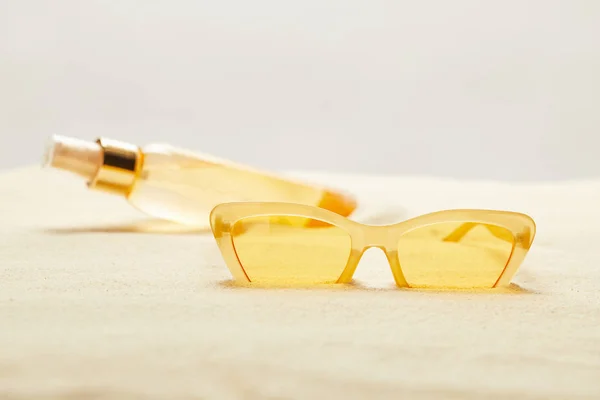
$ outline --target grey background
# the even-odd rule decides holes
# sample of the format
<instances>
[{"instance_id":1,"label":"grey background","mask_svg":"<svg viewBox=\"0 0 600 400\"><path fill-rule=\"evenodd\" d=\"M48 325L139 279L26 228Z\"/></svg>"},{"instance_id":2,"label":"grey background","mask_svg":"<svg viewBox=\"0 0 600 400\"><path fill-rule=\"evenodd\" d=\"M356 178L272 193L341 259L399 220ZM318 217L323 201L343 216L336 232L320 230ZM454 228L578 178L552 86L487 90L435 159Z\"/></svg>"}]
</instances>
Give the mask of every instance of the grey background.
<instances>
[{"instance_id":1,"label":"grey background","mask_svg":"<svg viewBox=\"0 0 600 400\"><path fill-rule=\"evenodd\" d=\"M310 0L196 1L0 0L0 168L39 163L45 138L54 133L91 138L102 135L143 144L159 140L266 168L383 174L403 174L515 180L582 178L599 176L598 147L600 140L600 1L481 1L357 1Z\"/></svg>"}]
</instances>

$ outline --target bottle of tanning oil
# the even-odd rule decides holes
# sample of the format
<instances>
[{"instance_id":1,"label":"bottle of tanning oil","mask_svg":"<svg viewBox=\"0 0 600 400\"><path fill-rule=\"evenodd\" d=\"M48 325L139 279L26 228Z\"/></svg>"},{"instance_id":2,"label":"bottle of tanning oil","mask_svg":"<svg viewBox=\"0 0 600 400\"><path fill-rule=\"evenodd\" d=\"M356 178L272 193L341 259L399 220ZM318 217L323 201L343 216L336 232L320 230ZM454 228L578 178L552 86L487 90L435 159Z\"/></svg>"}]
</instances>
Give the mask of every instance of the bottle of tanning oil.
<instances>
[{"instance_id":1,"label":"bottle of tanning oil","mask_svg":"<svg viewBox=\"0 0 600 400\"><path fill-rule=\"evenodd\" d=\"M54 135L50 141L46 156L46 165L74 173L86 179L89 188L105 191L127 198L132 205L150 216L183 224L205 228L209 226L209 213L218 203L244 201L270 201L299 203L321 207L345 216L350 215L357 206L354 198L338 191L258 170L223 159L174 147L167 144L152 144L142 147L106 138L90 141Z\"/></svg>"}]
</instances>

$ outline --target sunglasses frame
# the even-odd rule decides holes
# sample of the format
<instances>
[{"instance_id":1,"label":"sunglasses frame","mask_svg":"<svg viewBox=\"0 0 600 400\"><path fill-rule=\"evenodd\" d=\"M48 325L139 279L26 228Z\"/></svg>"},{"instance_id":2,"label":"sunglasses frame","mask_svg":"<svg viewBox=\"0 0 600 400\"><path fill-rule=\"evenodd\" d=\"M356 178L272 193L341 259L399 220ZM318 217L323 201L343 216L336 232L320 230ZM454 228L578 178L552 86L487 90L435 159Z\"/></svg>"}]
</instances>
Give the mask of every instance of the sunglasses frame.
<instances>
[{"instance_id":1,"label":"sunglasses frame","mask_svg":"<svg viewBox=\"0 0 600 400\"><path fill-rule=\"evenodd\" d=\"M373 247L379 248L385 252L397 287L410 287L404 276L398 254L397 245L401 236L417 228L437 223L452 222L462 222L464 226L479 224L488 224L504 228L512 233L514 241L511 253L501 274L492 287L508 286L511 280L526 256L534 240L536 229L535 221L528 215L516 212L480 209L450 209L425 214L400 222L388 225L368 225L357 222L325 209L301 204L273 202L234 202L220 204L213 208L210 215L211 228L221 253L234 279L244 282L251 282L236 253L231 232L235 224L242 219L253 217L286 216L302 217L324 222L343 229L351 238L351 251L345 267L336 283L350 283L362 256L366 250Z\"/></svg>"}]
</instances>

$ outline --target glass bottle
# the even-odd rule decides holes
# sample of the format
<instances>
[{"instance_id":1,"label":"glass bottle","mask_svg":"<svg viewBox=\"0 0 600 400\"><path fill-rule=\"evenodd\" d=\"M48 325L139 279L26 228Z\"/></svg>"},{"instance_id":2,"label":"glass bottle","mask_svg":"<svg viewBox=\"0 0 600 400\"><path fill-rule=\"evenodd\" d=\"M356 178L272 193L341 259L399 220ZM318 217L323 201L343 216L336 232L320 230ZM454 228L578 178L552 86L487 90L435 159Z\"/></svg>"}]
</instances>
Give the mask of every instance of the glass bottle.
<instances>
[{"instance_id":1,"label":"glass bottle","mask_svg":"<svg viewBox=\"0 0 600 400\"><path fill-rule=\"evenodd\" d=\"M347 194L317 185L263 171L205 154L193 152L166 144L152 144L142 147L106 138L99 138L96 142L61 136L53 136L48 147L45 164L51 167L69 171L86 179L89 188L105 191L125 197L134 207L151 216L183 224L205 228L209 226L209 215L213 207L220 203L240 201L266 201L291 202L317 206L348 217L356 208L356 200Z\"/></svg>"}]
</instances>

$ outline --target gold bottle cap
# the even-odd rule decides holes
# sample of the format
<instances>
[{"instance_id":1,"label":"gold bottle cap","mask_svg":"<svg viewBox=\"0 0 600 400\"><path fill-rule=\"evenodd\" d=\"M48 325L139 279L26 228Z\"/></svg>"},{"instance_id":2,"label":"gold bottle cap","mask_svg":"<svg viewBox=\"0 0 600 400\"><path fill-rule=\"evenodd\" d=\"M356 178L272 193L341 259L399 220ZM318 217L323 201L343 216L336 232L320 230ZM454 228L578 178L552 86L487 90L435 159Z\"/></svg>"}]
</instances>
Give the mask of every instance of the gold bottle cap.
<instances>
[{"instance_id":1,"label":"gold bottle cap","mask_svg":"<svg viewBox=\"0 0 600 400\"><path fill-rule=\"evenodd\" d=\"M86 178L90 188L96 189L127 196L131 190L142 163L142 154L138 146L118 141L99 137L96 142L56 135L51 137L45 153L44 165L69 171Z\"/></svg>"}]
</instances>

